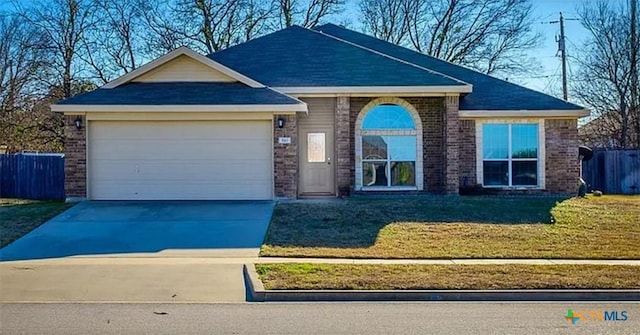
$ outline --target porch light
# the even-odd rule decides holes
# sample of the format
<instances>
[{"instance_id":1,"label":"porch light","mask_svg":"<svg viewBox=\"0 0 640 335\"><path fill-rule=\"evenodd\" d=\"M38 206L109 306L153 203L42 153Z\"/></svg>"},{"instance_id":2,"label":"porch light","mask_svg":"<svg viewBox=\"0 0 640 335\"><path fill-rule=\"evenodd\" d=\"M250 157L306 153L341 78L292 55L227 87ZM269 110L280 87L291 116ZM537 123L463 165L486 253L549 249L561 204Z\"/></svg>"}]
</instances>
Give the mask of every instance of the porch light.
<instances>
[{"instance_id":1,"label":"porch light","mask_svg":"<svg viewBox=\"0 0 640 335\"><path fill-rule=\"evenodd\" d=\"M80 130L82 127L82 120L80 116L79 116L77 117L76 117L75 121L75 125L78 130Z\"/></svg>"},{"instance_id":2,"label":"porch light","mask_svg":"<svg viewBox=\"0 0 640 335\"><path fill-rule=\"evenodd\" d=\"M277 120L277 127L279 128L283 128L285 124L285 119L281 117L280 116Z\"/></svg>"}]
</instances>

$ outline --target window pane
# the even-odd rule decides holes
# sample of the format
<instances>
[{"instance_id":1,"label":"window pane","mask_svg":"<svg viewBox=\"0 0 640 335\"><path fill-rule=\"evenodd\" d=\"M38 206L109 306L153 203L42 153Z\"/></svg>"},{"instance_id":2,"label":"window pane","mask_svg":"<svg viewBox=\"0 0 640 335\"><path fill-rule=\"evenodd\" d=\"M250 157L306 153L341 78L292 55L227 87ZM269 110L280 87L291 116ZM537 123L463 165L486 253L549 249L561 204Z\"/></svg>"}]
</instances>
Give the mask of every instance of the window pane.
<instances>
[{"instance_id":1,"label":"window pane","mask_svg":"<svg viewBox=\"0 0 640 335\"><path fill-rule=\"evenodd\" d=\"M508 185L508 161L484 161L483 164L483 168L484 186L493 186Z\"/></svg>"},{"instance_id":2,"label":"window pane","mask_svg":"<svg viewBox=\"0 0 640 335\"><path fill-rule=\"evenodd\" d=\"M386 138L383 136L362 136L362 145L363 159L367 160L370 159L386 159L387 155L388 147Z\"/></svg>"},{"instance_id":3,"label":"window pane","mask_svg":"<svg viewBox=\"0 0 640 335\"><path fill-rule=\"evenodd\" d=\"M308 162L325 162L325 145L326 147L325 138L325 133L307 133L307 146Z\"/></svg>"},{"instance_id":4,"label":"window pane","mask_svg":"<svg viewBox=\"0 0 640 335\"><path fill-rule=\"evenodd\" d=\"M391 186L415 186L415 162L391 162Z\"/></svg>"},{"instance_id":5,"label":"window pane","mask_svg":"<svg viewBox=\"0 0 640 335\"><path fill-rule=\"evenodd\" d=\"M508 124L484 124L482 132L483 132L483 159L508 159L508 132L509 128Z\"/></svg>"},{"instance_id":6,"label":"window pane","mask_svg":"<svg viewBox=\"0 0 640 335\"><path fill-rule=\"evenodd\" d=\"M512 158L537 158L538 140L538 124L512 124Z\"/></svg>"},{"instance_id":7,"label":"window pane","mask_svg":"<svg viewBox=\"0 0 640 335\"><path fill-rule=\"evenodd\" d=\"M413 118L409 112L403 107L396 105L378 105L370 110L366 115L361 128L367 130L372 129L415 129Z\"/></svg>"},{"instance_id":8,"label":"window pane","mask_svg":"<svg viewBox=\"0 0 640 335\"><path fill-rule=\"evenodd\" d=\"M363 162L363 186L387 186L386 166L386 162Z\"/></svg>"},{"instance_id":9,"label":"window pane","mask_svg":"<svg viewBox=\"0 0 640 335\"><path fill-rule=\"evenodd\" d=\"M385 140L389 143L390 159L396 161L416 161L416 136L385 136Z\"/></svg>"},{"instance_id":10,"label":"window pane","mask_svg":"<svg viewBox=\"0 0 640 335\"><path fill-rule=\"evenodd\" d=\"M537 179L537 161L512 161L512 170L513 176L512 185L518 185L522 186L525 185L529 186L532 185L534 186L538 184Z\"/></svg>"}]
</instances>

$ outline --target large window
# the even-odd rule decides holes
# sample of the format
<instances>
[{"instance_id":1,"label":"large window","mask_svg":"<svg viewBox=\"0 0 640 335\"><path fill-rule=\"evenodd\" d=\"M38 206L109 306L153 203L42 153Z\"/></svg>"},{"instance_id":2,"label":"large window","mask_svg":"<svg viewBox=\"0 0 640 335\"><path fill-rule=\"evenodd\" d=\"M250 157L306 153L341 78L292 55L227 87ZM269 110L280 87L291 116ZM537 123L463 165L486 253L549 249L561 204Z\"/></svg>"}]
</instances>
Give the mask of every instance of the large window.
<instances>
[{"instance_id":1,"label":"large window","mask_svg":"<svg viewBox=\"0 0 640 335\"><path fill-rule=\"evenodd\" d=\"M494 124L486 123L482 127L483 181L484 186L539 186L538 159L539 152L538 129L538 124Z\"/></svg>"},{"instance_id":2,"label":"large window","mask_svg":"<svg viewBox=\"0 0 640 335\"><path fill-rule=\"evenodd\" d=\"M406 109L397 105L382 104L372 108L366 115L361 125L362 179L363 188L384 187L389 188L407 186L416 186L416 161L417 153L416 130L414 119Z\"/></svg>"}]
</instances>

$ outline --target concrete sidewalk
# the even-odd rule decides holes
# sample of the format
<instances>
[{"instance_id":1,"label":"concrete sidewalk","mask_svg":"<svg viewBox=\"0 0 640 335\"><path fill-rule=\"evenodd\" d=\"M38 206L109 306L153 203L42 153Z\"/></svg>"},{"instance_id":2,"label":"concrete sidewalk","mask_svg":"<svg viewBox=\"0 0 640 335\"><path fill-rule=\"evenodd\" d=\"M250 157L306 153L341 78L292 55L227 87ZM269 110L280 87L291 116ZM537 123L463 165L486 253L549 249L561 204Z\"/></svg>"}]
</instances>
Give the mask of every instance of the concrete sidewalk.
<instances>
[{"instance_id":1,"label":"concrete sidewalk","mask_svg":"<svg viewBox=\"0 0 640 335\"><path fill-rule=\"evenodd\" d=\"M187 259L128 259L107 259L68 258L52 260L0 262L0 303L17 302L136 302L140 303L153 302L171 303L182 302L246 302L246 292L242 271L242 265L211 262L192 262Z\"/></svg>"},{"instance_id":2,"label":"concrete sidewalk","mask_svg":"<svg viewBox=\"0 0 640 335\"><path fill-rule=\"evenodd\" d=\"M302 258L238 257L233 258L219 257L150 257L121 257L121 255L104 255L100 257L71 257L25 261L10 261L0 262L0 302L184 302L246 302L246 289L243 274L243 264L262 263L294 263L373 264L537 264L544 265L571 264L626 265L640 266L640 260L565 260L527 259L465 259L443 260L332 259Z\"/></svg>"}]
</instances>

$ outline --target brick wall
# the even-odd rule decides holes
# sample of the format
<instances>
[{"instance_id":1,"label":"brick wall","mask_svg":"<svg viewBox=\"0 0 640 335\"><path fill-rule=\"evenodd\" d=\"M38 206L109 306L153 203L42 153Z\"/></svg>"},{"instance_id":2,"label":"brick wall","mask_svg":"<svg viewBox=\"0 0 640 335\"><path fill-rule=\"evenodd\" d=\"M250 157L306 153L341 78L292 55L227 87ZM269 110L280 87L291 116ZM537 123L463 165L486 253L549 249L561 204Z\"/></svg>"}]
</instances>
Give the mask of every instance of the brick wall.
<instances>
[{"instance_id":1,"label":"brick wall","mask_svg":"<svg viewBox=\"0 0 640 335\"><path fill-rule=\"evenodd\" d=\"M444 142L443 130L444 104L442 98L407 98L407 101L413 105L417 110L422 121L423 129L423 141L424 191L435 193L440 193L444 191Z\"/></svg>"},{"instance_id":2,"label":"brick wall","mask_svg":"<svg viewBox=\"0 0 640 335\"><path fill-rule=\"evenodd\" d=\"M445 111L446 113L443 119L444 145L444 162L446 163L444 167L445 191L446 194L458 194L459 190L459 139L459 96L447 96L445 99Z\"/></svg>"},{"instance_id":3,"label":"brick wall","mask_svg":"<svg viewBox=\"0 0 640 335\"><path fill-rule=\"evenodd\" d=\"M461 187L467 187L477 184L476 167L476 147L475 120L459 120L459 182Z\"/></svg>"},{"instance_id":4,"label":"brick wall","mask_svg":"<svg viewBox=\"0 0 640 335\"><path fill-rule=\"evenodd\" d=\"M297 194L298 168L297 146L298 142L297 133L297 119L296 115L275 115L273 124L274 128L274 189L276 197L296 198ZM279 144L277 140L281 137L291 137L291 144ZM277 127L277 118L284 118L286 125L282 128Z\"/></svg>"},{"instance_id":5,"label":"brick wall","mask_svg":"<svg viewBox=\"0 0 640 335\"><path fill-rule=\"evenodd\" d=\"M351 131L349 139L349 159L350 171L349 176L350 186L350 190L354 190L355 188L355 126L358 115L364 106L368 104L368 103L375 98L363 98L360 97L356 98L350 98L350 107L349 124L349 128Z\"/></svg>"},{"instance_id":6,"label":"brick wall","mask_svg":"<svg viewBox=\"0 0 640 335\"><path fill-rule=\"evenodd\" d=\"M440 193L445 191L444 139L443 124L445 120L445 104L443 98L411 97L401 97L406 101L412 105L417 111L422 121L423 131L423 142L424 190L427 192ZM350 187L352 190L355 186L355 129L357 116L366 105L375 98L350 98L350 110L349 127L351 131L349 143Z\"/></svg>"},{"instance_id":7,"label":"brick wall","mask_svg":"<svg viewBox=\"0 0 640 335\"><path fill-rule=\"evenodd\" d=\"M351 146L352 129L350 125L350 97L338 97L337 99L335 121L335 139L337 162L337 183L339 196L345 196L349 194L352 188L352 182L351 173L354 163L353 165Z\"/></svg>"},{"instance_id":8,"label":"brick wall","mask_svg":"<svg viewBox=\"0 0 640 335\"><path fill-rule=\"evenodd\" d=\"M577 120L573 119L549 119L545 121L545 161L546 191L553 193L574 193L577 191L579 176L578 141Z\"/></svg>"},{"instance_id":9,"label":"brick wall","mask_svg":"<svg viewBox=\"0 0 640 335\"><path fill-rule=\"evenodd\" d=\"M64 128L65 136L64 146L65 148L65 192L67 198L86 198L86 180L87 176L86 167L86 131L87 123L85 118L81 116L82 122L82 129L77 129L75 125L75 121L78 116L74 115L64 115L65 130Z\"/></svg>"}]
</instances>

